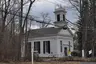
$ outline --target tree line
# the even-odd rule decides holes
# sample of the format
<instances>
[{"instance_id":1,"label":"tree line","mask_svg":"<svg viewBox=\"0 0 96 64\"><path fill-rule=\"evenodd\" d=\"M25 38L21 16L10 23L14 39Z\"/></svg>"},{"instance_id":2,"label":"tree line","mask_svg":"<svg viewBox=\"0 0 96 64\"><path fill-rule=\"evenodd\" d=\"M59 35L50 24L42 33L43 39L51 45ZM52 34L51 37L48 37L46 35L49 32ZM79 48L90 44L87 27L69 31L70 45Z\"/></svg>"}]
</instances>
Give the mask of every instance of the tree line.
<instances>
[{"instance_id":1,"label":"tree line","mask_svg":"<svg viewBox=\"0 0 96 64\"><path fill-rule=\"evenodd\" d=\"M96 56L96 49L95 51L96 45L96 0L69 0L69 1L78 12L78 19L80 20L77 21L78 27L79 28L77 32L76 32L78 36L78 46L77 47L80 52L80 56L82 56L82 50L84 50L84 56L86 57L90 57L88 56L92 57ZM89 51L92 50L92 54L89 55Z\"/></svg>"},{"instance_id":2,"label":"tree line","mask_svg":"<svg viewBox=\"0 0 96 64\"><path fill-rule=\"evenodd\" d=\"M27 33L30 28L27 27L31 25L28 24L32 22L28 20L28 16L30 12L32 6L35 1L36 0L0 0L0 61L10 61L8 60L12 61L10 60L14 61L18 61L21 60L21 48L22 40L24 37L26 43L28 38L28 33ZM26 14L24 14L24 5L27 5L25 4L29 4L28 9L26 12Z\"/></svg>"}]
</instances>

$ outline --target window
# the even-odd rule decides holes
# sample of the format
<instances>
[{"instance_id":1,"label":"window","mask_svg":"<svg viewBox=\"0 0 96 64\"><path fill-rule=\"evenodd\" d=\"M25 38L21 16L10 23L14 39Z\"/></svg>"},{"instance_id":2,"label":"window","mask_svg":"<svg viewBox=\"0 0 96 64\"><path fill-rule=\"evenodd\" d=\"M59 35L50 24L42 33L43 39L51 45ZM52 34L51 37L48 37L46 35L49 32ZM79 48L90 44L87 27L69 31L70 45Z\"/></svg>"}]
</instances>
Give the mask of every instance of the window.
<instances>
[{"instance_id":1,"label":"window","mask_svg":"<svg viewBox=\"0 0 96 64\"><path fill-rule=\"evenodd\" d=\"M40 41L36 41L38 42L34 42L34 51L38 51L36 52L40 53Z\"/></svg>"},{"instance_id":2,"label":"window","mask_svg":"<svg viewBox=\"0 0 96 64\"><path fill-rule=\"evenodd\" d=\"M43 53L45 54L46 53L50 53L50 41L43 41Z\"/></svg>"},{"instance_id":3,"label":"window","mask_svg":"<svg viewBox=\"0 0 96 64\"><path fill-rule=\"evenodd\" d=\"M60 41L60 50L62 53L62 41Z\"/></svg>"},{"instance_id":4,"label":"window","mask_svg":"<svg viewBox=\"0 0 96 64\"><path fill-rule=\"evenodd\" d=\"M65 15L63 13L63 21L65 21Z\"/></svg>"},{"instance_id":5,"label":"window","mask_svg":"<svg viewBox=\"0 0 96 64\"><path fill-rule=\"evenodd\" d=\"M57 21L60 21L60 14L58 14L57 17Z\"/></svg>"}]
</instances>

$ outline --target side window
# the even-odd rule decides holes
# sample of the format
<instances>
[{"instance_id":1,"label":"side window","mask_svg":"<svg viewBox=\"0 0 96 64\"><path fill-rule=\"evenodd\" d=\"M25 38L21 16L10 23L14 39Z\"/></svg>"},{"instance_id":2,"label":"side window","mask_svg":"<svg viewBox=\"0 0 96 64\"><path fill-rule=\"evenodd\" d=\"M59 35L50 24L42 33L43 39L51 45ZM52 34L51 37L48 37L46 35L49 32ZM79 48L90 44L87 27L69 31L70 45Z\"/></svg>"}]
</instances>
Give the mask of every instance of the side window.
<instances>
[{"instance_id":1,"label":"side window","mask_svg":"<svg viewBox=\"0 0 96 64\"><path fill-rule=\"evenodd\" d=\"M60 50L62 53L62 41L60 41Z\"/></svg>"},{"instance_id":2,"label":"side window","mask_svg":"<svg viewBox=\"0 0 96 64\"><path fill-rule=\"evenodd\" d=\"M45 54L46 53L50 53L50 41L43 41L43 53Z\"/></svg>"},{"instance_id":3,"label":"side window","mask_svg":"<svg viewBox=\"0 0 96 64\"><path fill-rule=\"evenodd\" d=\"M40 41L36 41L38 42L34 42L34 51L38 51L36 52L40 53Z\"/></svg>"}]
</instances>

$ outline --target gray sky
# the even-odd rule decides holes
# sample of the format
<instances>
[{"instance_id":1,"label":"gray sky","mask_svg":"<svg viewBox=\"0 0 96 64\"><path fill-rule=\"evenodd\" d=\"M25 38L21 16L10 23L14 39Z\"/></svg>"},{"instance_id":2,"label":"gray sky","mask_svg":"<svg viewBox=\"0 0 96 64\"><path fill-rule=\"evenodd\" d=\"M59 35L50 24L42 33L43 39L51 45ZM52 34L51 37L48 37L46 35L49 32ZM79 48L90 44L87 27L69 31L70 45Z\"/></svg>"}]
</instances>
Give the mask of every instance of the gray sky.
<instances>
[{"instance_id":1,"label":"gray sky","mask_svg":"<svg viewBox=\"0 0 96 64\"><path fill-rule=\"evenodd\" d=\"M77 19L76 11L71 8L71 4L67 1L69 0L62 0L64 1L60 0L40 0L36 2L35 2L32 8L32 12L31 10L30 15L33 15L40 18L40 15L43 11L45 13L49 13L50 18L51 16L51 21L52 19L54 23L55 19L54 16L55 18L53 11L54 13L55 8L57 4L61 5L65 7L67 12L66 17L66 18L72 22L75 22Z\"/></svg>"},{"instance_id":2,"label":"gray sky","mask_svg":"<svg viewBox=\"0 0 96 64\"><path fill-rule=\"evenodd\" d=\"M62 2L62 0L40 0L42 1L39 1L35 3L34 4L34 5L31 12L32 12L32 14L36 16L40 16L40 13L43 12L49 13L50 17L51 15L52 20L54 20L54 13L53 13L56 6L56 4L62 4L62 6L65 6L67 12L66 17L68 19L73 22L76 21L77 17L76 19L76 11L69 8L71 8L71 4L67 1L69 0L63 0L65 2Z\"/></svg>"}]
</instances>

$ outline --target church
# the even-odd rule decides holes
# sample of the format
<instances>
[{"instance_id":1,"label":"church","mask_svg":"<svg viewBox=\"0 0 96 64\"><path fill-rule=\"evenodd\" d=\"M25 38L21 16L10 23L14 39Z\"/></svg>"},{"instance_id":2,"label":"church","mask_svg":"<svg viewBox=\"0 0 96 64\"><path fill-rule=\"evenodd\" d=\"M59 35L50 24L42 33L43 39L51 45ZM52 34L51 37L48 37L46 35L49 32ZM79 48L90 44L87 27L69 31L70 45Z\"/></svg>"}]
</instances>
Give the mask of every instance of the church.
<instances>
[{"instance_id":1,"label":"church","mask_svg":"<svg viewBox=\"0 0 96 64\"><path fill-rule=\"evenodd\" d=\"M69 52L72 52L74 47L73 44L73 35L71 31L68 27L67 24L68 24L65 20L65 18L66 12L64 8L60 7L54 10L56 11L54 11L56 22L55 20L54 25L57 27L50 27L46 28L34 29L30 30L29 36L28 39L28 43L26 45L28 45L28 49L25 48L25 42L24 41L21 49L21 57L24 57L26 52L30 52L28 55L30 56L31 51L32 47L35 53L36 51L39 55L39 57L65 57L69 55Z\"/></svg>"}]
</instances>

